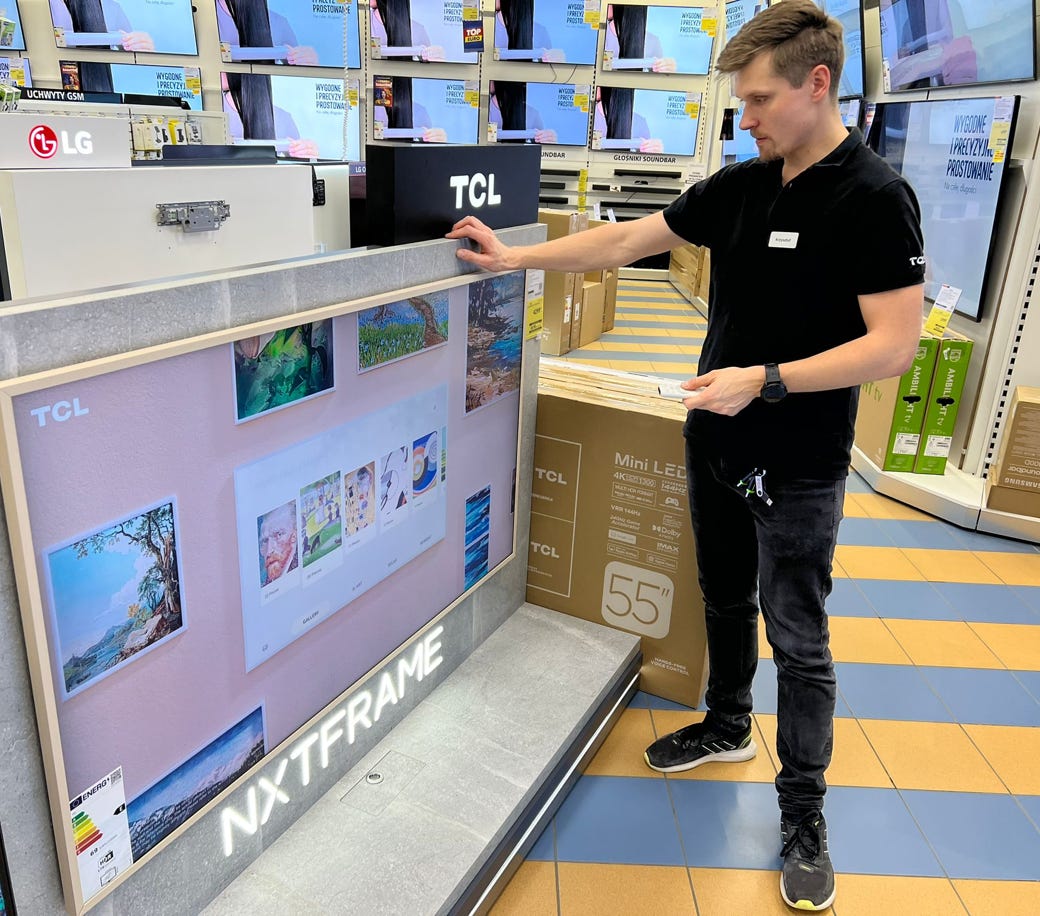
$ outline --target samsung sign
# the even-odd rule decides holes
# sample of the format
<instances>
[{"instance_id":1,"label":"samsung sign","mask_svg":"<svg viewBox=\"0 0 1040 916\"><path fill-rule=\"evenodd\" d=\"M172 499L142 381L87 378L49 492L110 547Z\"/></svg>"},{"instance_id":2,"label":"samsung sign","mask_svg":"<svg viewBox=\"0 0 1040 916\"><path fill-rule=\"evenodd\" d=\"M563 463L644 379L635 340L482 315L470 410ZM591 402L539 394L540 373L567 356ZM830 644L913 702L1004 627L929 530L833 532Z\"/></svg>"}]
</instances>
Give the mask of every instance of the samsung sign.
<instances>
[{"instance_id":1,"label":"samsung sign","mask_svg":"<svg viewBox=\"0 0 1040 916\"><path fill-rule=\"evenodd\" d=\"M0 120L0 168L109 168L130 166L131 138L128 118L124 116L102 117L85 117L43 116L29 112L8 112Z\"/></svg>"},{"instance_id":2,"label":"samsung sign","mask_svg":"<svg viewBox=\"0 0 1040 916\"><path fill-rule=\"evenodd\" d=\"M537 222L541 146L493 144L485 146L368 144L367 149L366 209L368 216L368 244L389 245L441 238L458 219L472 213L495 230Z\"/></svg>"}]
</instances>

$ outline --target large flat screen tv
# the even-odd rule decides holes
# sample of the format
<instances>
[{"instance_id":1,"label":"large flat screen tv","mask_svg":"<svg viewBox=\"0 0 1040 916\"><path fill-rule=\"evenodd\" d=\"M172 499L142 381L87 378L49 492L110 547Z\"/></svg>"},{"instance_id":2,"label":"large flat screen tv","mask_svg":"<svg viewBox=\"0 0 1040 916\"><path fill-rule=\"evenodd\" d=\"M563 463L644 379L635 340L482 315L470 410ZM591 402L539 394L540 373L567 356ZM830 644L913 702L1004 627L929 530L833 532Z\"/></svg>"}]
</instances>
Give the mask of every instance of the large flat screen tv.
<instances>
[{"instance_id":1,"label":"large flat screen tv","mask_svg":"<svg viewBox=\"0 0 1040 916\"><path fill-rule=\"evenodd\" d=\"M433 62L478 63L478 53L464 50L462 15L462 3L457 0L375 0L370 6L370 33L373 44L373 55L382 59L401 59Z\"/></svg>"},{"instance_id":2,"label":"large flat screen tv","mask_svg":"<svg viewBox=\"0 0 1040 916\"><path fill-rule=\"evenodd\" d=\"M57 47L115 50L136 53L198 54L191 0L104 0L49 0L49 5Z\"/></svg>"},{"instance_id":3,"label":"large flat screen tv","mask_svg":"<svg viewBox=\"0 0 1040 916\"><path fill-rule=\"evenodd\" d=\"M590 118L588 102L589 87L570 84L558 84L493 80L489 86L489 140L493 135L496 142L521 142L585 147L588 143Z\"/></svg>"},{"instance_id":4,"label":"large flat screen tv","mask_svg":"<svg viewBox=\"0 0 1040 916\"><path fill-rule=\"evenodd\" d=\"M816 0L818 6L842 24L845 50L845 62L839 82L839 98L843 99L864 94L864 70L862 10L860 0Z\"/></svg>"},{"instance_id":5,"label":"large flat screen tv","mask_svg":"<svg viewBox=\"0 0 1040 916\"><path fill-rule=\"evenodd\" d=\"M4 22L0 28L0 50L25 50L26 47L17 0L11 0L5 4L3 16Z\"/></svg>"},{"instance_id":6,"label":"large flat screen tv","mask_svg":"<svg viewBox=\"0 0 1040 916\"><path fill-rule=\"evenodd\" d=\"M476 143L478 134L478 107L479 91L475 85L469 86L462 80L458 80L376 75L373 80L373 138L377 140L463 144Z\"/></svg>"},{"instance_id":7,"label":"large flat screen tv","mask_svg":"<svg viewBox=\"0 0 1040 916\"><path fill-rule=\"evenodd\" d=\"M701 94L685 91L599 86L596 93L592 148L596 149L624 151L648 154L693 155L696 151L701 99Z\"/></svg>"},{"instance_id":8,"label":"large flat screen tv","mask_svg":"<svg viewBox=\"0 0 1040 916\"><path fill-rule=\"evenodd\" d=\"M1034 0L880 0L882 75L886 91L912 90L937 86L962 86L1035 79L1035 38L1036 16Z\"/></svg>"},{"instance_id":9,"label":"large flat screen tv","mask_svg":"<svg viewBox=\"0 0 1040 916\"><path fill-rule=\"evenodd\" d=\"M290 0L215 0L222 59L227 62L258 62L303 66L344 67L344 15L346 19L346 67L360 68L360 51L358 9L356 3L349 3Z\"/></svg>"},{"instance_id":10,"label":"large flat screen tv","mask_svg":"<svg viewBox=\"0 0 1040 916\"><path fill-rule=\"evenodd\" d=\"M278 154L291 158L357 161L360 157L360 127L356 102L344 94L344 81L340 79L226 72L221 74L224 110L228 115L229 131L235 144L249 143L274 146ZM344 130L344 116L348 120Z\"/></svg>"},{"instance_id":11,"label":"large flat screen tv","mask_svg":"<svg viewBox=\"0 0 1040 916\"><path fill-rule=\"evenodd\" d=\"M745 23L767 7L767 0L727 0L725 7L725 42L730 41Z\"/></svg>"},{"instance_id":12,"label":"large flat screen tv","mask_svg":"<svg viewBox=\"0 0 1040 916\"><path fill-rule=\"evenodd\" d=\"M598 10L595 16L587 15L585 0L498 0L494 34L495 54L500 60L516 60L554 63L595 64L598 37Z\"/></svg>"},{"instance_id":13,"label":"large flat screen tv","mask_svg":"<svg viewBox=\"0 0 1040 916\"><path fill-rule=\"evenodd\" d=\"M63 89L88 92L105 92L179 98L187 102L189 109L202 110L201 78L199 69L194 67L160 66L149 65L70 61L62 60L60 64Z\"/></svg>"},{"instance_id":14,"label":"large flat screen tv","mask_svg":"<svg viewBox=\"0 0 1040 916\"><path fill-rule=\"evenodd\" d=\"M715 11L696 8L645 6L613 3L607 6L603 65L605 69L705 75L709 72L715 33Z\"/></svg>"},{"instance_id":15,"label":"large flat screen tv","mask_svg":"<svg viewBox=\"0 0 1040 916\"><path fill-rule=\"evenodd\" d=\"M0 81L23 87L32 87L30 62L27 57L5 57L0 57ZM0 916L4 915L0 911Z\"/></svg>"},{"instance_id":16,"label":"large flat screen tv","mask_svg":"<svg viewBox=\"0 0 1040 916\"><path fill-rule=\"evenodd\" d=\"M933 301L944 283L961 291L955 311L977 321L982 315L1007 158L1012 144L1019 98L1015 96L877 103L868 135L868 144L910 182L920 202L925 243L926 269L925 296Z\"/></svg>"}]
</instances>

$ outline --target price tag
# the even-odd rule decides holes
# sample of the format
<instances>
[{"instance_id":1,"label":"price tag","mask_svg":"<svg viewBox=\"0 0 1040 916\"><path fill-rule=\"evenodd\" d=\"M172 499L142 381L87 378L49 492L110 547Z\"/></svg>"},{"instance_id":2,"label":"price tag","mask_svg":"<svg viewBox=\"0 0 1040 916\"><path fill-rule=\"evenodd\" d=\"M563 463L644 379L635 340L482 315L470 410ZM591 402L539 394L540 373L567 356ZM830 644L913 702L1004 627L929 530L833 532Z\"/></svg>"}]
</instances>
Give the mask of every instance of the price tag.
<instances>
[{"instance_id":1,"label":"price tag","mask_svg":"<svg viewBox=\"0 0 1040 916\"><path fill-rule=\"evenodd\" d=\"M578 93L576 92L573 97L573 102L574 106L583 112L587 113L589 109L589 93Z\"/></svg>"},{"instance_id":2,"label":"price tag","mask_svg":"<svg viewBox=\"0 0 1040 916\"><path fill-rule=\"evenodd\" d=\"M701 31L709 35L715 37L717 30L717 17L703 17L701 21Z\"/></svg>"},{"instance_id":3,"label":"price tag","mask_svg":"<svg viewBox=\"0 0 1040 916\"><path fill-rule=\"evenodd\" d=\"M599 29L601 14L601 4L600 0L585 0L585 4L584 21L593 29Z\"/></svg>"},{"instance_id":4,"label":"price tag","mask_svg":"<svg viewBox=\"0 0 1040 916\"><path fill-rule=\"evenodd\" d=\"M687 102L685 108L686 114L692 119L699 119L700 104L697 102Z\"/></svg>"},{"instance_id":5,"label":"price tag","mask_svg":"<svg viewBox=\"0 0 1040 916\"><path fill-rule=\"evenodd\" d=\"M470 106L475 108L479 106L479 90L466 90L464 93L464 99Z\"/></svg>"},{"instance_id":6,"label":"price tag","mask_svg":"<svg viewBox=\"0 0 1040 916\"><path fill-rule=\"evenodd\" d=\"M924 326L925 330L937 337L941 337L946 330L955 307L962 293L962 289L943 284L926 319Z\"/></svg>"}]
</instances>

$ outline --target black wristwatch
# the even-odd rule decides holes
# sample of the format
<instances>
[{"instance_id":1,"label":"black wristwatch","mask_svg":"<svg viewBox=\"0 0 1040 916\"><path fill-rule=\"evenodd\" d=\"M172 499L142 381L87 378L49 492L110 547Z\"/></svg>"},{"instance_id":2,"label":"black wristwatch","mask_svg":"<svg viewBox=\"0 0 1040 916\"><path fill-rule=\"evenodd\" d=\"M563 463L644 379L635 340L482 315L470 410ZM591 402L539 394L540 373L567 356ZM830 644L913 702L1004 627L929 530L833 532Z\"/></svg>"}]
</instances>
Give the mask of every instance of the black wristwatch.
<instances>
[{"instance_id":1,"label":"black wristwatch","mask_svg":"<svg viewBox=\"0 0 1040 916\"><path fill-rule=\"evenodd\" d=\"M778 365L774 363L767 363L765 367L765 382L760 392L761 398L768 403L776 403L782 400L788 393L787 388L781 378Z\"/></svg>"}]
</instances>

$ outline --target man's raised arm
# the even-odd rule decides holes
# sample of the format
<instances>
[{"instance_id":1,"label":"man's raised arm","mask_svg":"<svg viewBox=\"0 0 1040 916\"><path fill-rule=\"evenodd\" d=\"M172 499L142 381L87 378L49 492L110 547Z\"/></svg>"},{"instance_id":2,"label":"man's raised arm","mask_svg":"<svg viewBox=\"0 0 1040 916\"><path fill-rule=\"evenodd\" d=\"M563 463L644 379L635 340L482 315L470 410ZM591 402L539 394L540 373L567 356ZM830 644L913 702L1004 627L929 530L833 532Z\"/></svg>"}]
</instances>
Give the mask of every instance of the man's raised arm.
<instances>
[{"instance_id":1,"label":"man's raised arm","mask_svg":"<svg viewBox=\"0 0 1040 916\"><path fill-rule=\"evenodd\" d=\"M685 243L669 229L661 212L637 220L608 224L543 243L519 247L510 247L501 242L492 230L475 217L469 215L456 223L445 238L452 239L466 239L476 243L475 247L460 246L456 254L459 259L492 272L536 268L574 272L583 272L626 265L647 256L664 252Z\"/></svg>"}]
</instances>

